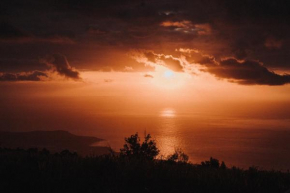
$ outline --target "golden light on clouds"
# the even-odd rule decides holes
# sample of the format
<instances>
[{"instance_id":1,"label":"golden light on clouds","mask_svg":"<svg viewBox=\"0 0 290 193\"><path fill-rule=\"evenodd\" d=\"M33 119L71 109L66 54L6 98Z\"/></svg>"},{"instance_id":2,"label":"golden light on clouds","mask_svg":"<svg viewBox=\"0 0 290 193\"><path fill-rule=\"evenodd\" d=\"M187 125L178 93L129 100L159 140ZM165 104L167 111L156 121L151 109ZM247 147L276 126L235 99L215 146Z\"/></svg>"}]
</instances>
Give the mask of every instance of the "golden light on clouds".
<instances>
[{"instance_id":1,"label":"golden light on clouds","mask_svg":"<svg viewBox=\"0 0 290 193\"><path fill-rule=\"evenodd\" d=\"M174 27L185 28L189 28L191 25L192 27L192 25L191 21L185 20L183 21L179 21L175 22L169 21L162 22L160 25L164 27Z\"/></svg>"}]
</instances>

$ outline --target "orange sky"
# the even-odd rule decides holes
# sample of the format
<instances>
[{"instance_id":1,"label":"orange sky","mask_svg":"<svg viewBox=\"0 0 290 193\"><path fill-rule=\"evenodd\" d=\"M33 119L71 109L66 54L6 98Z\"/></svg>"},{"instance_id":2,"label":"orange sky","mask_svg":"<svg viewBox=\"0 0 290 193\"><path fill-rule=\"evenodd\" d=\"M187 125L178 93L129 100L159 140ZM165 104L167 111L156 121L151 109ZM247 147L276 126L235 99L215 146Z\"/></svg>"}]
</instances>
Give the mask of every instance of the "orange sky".
<instances>
[{"instance_id":1,"label":"orange sky","mask_svg":"<svg viewBox=\"0 0 290 193\"><path fill-rule=\"evenodd\" d=\"M229 82L225 80L221 80L207 73L203 73L197 76L183 72L174 72L161 66L157 71L151 72L118 72L80 71L81 81L66 80L68 81L59 80L39 82L23 82L15 83L7 82L1 84L1 89L6 94L1 96L4 107L10 103L20 104L27 100L39 102L44 101L53 106L55 101L70 101L72 106L78 106L93 109L98 113L108 110L115 113L137 113L152 114L157 113L163 108L173 108L182 113L189 113L187 112L200 113L219 114L223 115L230 114L248 116L274 118L278 116L282 118L289 118L289 111L287 107L290 103L289 98L290 90L290 86L268 86L264 85L248 86ZM144 77L144 75L150 73L153 77Z\"/></svg>"},{"instance_id":2,"label":"orange sky","mask_svg":"<svg viewBox=\"0 0 290 193\"><path fill-rule=\"evenodd\" d=\"M74 107L83 113L92 112L101 113L107 111L111 113L141 113L158 114L161 109L172 108L181 113L188 112L270 118L289 118L290 71L289 64L290 59L289 12L283 4L266 1L262 5L254 1L246 1L239 3L228 0L220 1L213 0L205 1L122 1L107 2L89 1L40 1L32 0L25 3L15 4L8 1L3 2L4 11L0 23L0 65L1 113L10 112L9 117L14 118L13 110L33 108L25 104L35 103L36 108L48 103L52 108L56 104L60 106L65 105Z\"/></svg>"}]
</instances>

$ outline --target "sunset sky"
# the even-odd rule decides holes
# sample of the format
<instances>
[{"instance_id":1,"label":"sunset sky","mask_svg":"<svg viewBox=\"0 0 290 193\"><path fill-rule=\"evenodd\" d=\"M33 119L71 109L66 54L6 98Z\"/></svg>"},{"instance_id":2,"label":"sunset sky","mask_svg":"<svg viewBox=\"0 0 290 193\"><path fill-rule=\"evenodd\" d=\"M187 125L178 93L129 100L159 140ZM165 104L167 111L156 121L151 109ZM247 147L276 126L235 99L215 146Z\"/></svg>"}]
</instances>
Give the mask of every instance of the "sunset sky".
<instances>
[{"instance_id":1,"label":"sunset sky","mask_svg":"<svg viewBox=\"0 0 290 193\"><path fill-rule=\"evenodd\" d=\"M45 1L33 0L2 0L0 4L0 102L1 128L21 130L20 126L29 121L32 130L40 126L33 121L34 114L39 121L47 118L46 113L65 116L74 111L82 116L93 113L140 114L159 114L166 108L164 116L171 115L173 111L197 113L247 116L253 118L290 119L290 68L289 64L290 58L290 13L288 9L290 2L285 0L246 0L242 1L224 0L183 1L179 0L96 0L49 0ZM57 123L61 123L63 119L57 119ZM14 120L23 120L16 124ZM28 119L22 118L29 115Z\"/></svg>"}]
</instances>

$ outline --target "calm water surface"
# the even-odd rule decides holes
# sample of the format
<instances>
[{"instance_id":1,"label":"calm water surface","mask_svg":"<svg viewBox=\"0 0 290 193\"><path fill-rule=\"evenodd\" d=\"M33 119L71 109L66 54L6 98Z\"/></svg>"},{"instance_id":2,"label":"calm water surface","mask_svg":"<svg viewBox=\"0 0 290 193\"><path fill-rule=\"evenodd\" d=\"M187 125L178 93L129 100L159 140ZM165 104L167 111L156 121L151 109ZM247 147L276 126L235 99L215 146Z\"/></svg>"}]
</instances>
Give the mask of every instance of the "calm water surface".
<instances>
[{"instance_id":1,"label":"calm water surface","mask_svg":"<svg viewBox=\"0 0 290 193\"><path fill-rule=\"evenodd\" d=\"M66 130L79 135L90 135L106 139L101 145L109 145L117 151L121 148L124 143L124 138L138 132L142 137L146 131L152 135L161 151L163 158L174 152L175 148L180 148L189 155L191 163L198 163L213 157L224 161L229 166L233 165L245 168L252 166L259 166L260 168L267 169L285 170L290 169L290 119L254 119L250 117L223 115L213 115L213 113L184 113L173 108L161 108L150 114L140 113L129 113L119 112L115 109L106 111L97 110L94 108L76 108L69 103L66 107L62 102L58 105L50 105L50 103L41 103L42 106L25 103L26 105L11 107L14 103L9 103L9 107L2 104L0 120L0 129L12 131L51 130Z\"/></svg>"},{"instance_id":2,"label":"calm water surface","mask_svg":"<svg viewBox=\"0 0 290 193\"><path fill-rule=\"evenodd\" d=\"M165 157L174 152L175 148L180 148L189 155L191 162L196 163L210 158L211 156L224 161L229 166L237 166L245 168L252 166L258 166L262 169L268 169L285 170L290 169L290 120L286 119L279 120L269 119L255 119L231 117L207 116L196 114L179 114L173 109L167 108L161 110L159 114L155 116L135 115L126 115L128 116L115 115L97 116L95 134L107 140L102 144L109 145L115 150L119 150L124 143L124 138L137 132L143 137L145 132L150 133L157 142L158 147L160 148L162 157Z\"/></svg>"}]
</instances>

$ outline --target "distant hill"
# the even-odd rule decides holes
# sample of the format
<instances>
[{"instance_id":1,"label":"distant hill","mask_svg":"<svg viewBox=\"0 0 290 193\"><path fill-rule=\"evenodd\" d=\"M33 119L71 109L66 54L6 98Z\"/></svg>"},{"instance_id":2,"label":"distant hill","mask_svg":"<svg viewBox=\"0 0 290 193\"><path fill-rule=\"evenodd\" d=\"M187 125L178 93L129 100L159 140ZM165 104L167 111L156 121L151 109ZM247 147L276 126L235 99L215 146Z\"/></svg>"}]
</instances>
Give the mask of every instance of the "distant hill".
<instances>
[{"instance_id":1,"label":"distant hill","mask_svg":"<svg viewBox=\"0 0 290 193\"><path fill-rule=\"evenodd\" d=\"M0 146L8 148L24 148L22 149L35 148L41 149L45 148L52 152L59 152L66 149L76 152L81 155L99 155L109 153L109 147L91 146L96 143L102 141L103 139L98 138L90 136L80 136L72 134L67 131L59 130L54 131L41 131L19 132L10 132L0 131Z\"/></svg>"}]
</instances>

